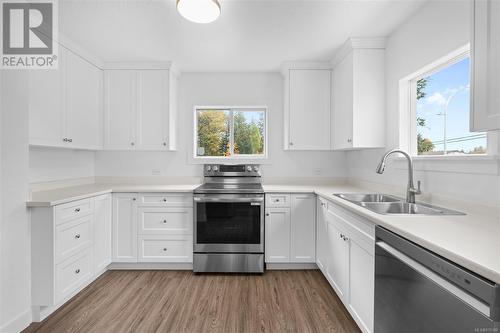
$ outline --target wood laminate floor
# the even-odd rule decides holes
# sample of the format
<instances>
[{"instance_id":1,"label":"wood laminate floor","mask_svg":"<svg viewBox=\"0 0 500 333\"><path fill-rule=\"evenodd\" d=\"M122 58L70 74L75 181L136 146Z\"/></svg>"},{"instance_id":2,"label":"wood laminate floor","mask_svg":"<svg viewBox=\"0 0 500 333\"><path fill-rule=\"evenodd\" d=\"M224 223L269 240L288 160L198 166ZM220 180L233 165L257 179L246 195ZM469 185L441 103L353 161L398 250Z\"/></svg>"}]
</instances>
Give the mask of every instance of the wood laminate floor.
<instances>
[{"instance_id":1,"label":"wood laminate floor","mask_svg":"<svg viewBox=\"0 0 500 333\"><path fill-rule=\"evenodd\" d=\"M360 332L356 325L324 277L318 270L296 271L268 271L262 275L196 275L189 271L163 271L108 271L41 323L34 323L24 331L29 333L110 332L225 332L229 333L244 332L332 332L343 333Z\"/></svg>"}]
</instances>

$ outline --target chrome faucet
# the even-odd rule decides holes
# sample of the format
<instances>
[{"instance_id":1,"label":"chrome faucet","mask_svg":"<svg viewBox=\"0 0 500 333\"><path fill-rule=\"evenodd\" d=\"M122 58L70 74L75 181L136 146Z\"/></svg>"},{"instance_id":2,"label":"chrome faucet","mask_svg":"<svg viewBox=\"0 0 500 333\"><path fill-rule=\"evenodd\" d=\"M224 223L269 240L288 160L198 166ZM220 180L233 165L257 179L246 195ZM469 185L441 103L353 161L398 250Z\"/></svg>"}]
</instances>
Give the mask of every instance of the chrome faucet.
<instances>
[{"instance_id":1,"label":"chrome faucet","mask_svg":"<svg viewBox=\"0 0 500 333\"><path fill-rule=\"evenodd\" d=\"M376 170L377 174L381 174L384 172L388 156L398 153L406 157L408 164L408 181L406 197L406 203L415 203L415 195L421 194L420 186L421 184L419 180L417 183L417 188L414 187L414 181L413 176L414 170L413 165L413 161L410 155L404 151L398 149L394 149L389 151L385 153Z\"/></svg>"}]
</instances>

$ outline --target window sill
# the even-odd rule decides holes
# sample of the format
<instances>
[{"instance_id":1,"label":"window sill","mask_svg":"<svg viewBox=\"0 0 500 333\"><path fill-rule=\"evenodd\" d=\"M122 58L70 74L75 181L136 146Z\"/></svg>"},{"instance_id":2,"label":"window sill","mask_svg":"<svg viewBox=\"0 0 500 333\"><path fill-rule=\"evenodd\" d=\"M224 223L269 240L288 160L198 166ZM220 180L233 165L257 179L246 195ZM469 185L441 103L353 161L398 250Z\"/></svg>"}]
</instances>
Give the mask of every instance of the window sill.
<instances>
[{"instance_id":1,"label":"window sill","mask_svg":"<svg viewBox=\"0 0 500 333\"><path fill-rule=\"evenodd\" d=\"M413 157L415 171L420 172L432 172L456 174L498 175L500 157L497 155L453 156L417 156ZM401 170L407 170L406 157L398 156L394 157L395 167Z\"/></svg>"},{"instance_id":2,"label":"window sill","mask_svg":"<svg viewBox=\"0 0 500 333\"><path fill-rule=\"evenodd\" d=\"M441 161L439 162L446 161L494 161L500 159L500 155L450 155L446 156L442 155L434 155L424 156L421 155L417 156L412 156L413 161ZM397 156L393 158L396 160L406 160L406 158L402 156Z\"/></svg>"},{"instance_id":3,"label":"window sill","mask_svg":"<svg viewBox=\"0 0 500 333\"><path fill-rule=\"evenodd\" d=\"M260 157L256 156L252 157L248 156L230 157L201 157L190 157L190 163L193 164L235 164L262 164L260 165L270 164L269 156L262 156Z\"/></svg>"}]
</instances>

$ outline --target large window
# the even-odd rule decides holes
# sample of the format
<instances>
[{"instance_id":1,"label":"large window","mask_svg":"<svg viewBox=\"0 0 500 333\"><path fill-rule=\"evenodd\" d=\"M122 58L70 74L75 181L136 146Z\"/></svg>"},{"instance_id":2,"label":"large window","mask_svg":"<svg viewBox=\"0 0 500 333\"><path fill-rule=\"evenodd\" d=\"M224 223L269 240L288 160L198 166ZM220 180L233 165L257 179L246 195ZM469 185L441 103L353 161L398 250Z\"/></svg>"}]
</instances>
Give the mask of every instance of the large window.
<instances>
[{"instance_id":1,"label":"large window","mask_svg":"<svg viewBox=\"0 0 500 333\"><path fill-rule=\"evenodd\" d=\"M412 120L414 126L413 137L416 152L420 155L462 155L485 154L487 146L486 133L470 132L469 128L470 108L469 104L470 98L470 58L467 52L436 67L427 73L416 78L411 82L413 111Z\"/></svg>"},{"instance_id":2,"label":"large window","mask_svg":"<svg viewBox=\"0 0 500 333\"><path fill-rule=\"evenodd\" d=\"M196 157L228 158L233 157L264 157L266 154L266 110L263 108L196 108L195 138L196 142L195 153Z\"/></svg>"}]
</instances>

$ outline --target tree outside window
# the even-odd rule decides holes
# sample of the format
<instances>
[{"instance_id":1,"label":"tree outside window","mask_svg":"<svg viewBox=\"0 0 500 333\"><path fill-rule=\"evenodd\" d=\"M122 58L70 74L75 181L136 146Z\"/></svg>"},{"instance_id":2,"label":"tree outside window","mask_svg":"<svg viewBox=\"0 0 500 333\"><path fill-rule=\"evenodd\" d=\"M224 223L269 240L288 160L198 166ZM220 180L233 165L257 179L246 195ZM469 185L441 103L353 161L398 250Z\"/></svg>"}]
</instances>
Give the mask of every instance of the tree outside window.
<instances>
[{"instance_id":1,"label":"tree outside window","mask_svg":"<svg viewBox=\"0 0 500 333\"><path fill-rule=\"evenodd\" d=\"M196 133L197 143L196 156L201 157L216 157L247 156L265 156L265 110L260 109L256 110L250 109L199 109L196 111L197 123Z\"/></svg>"}]
</instances>

